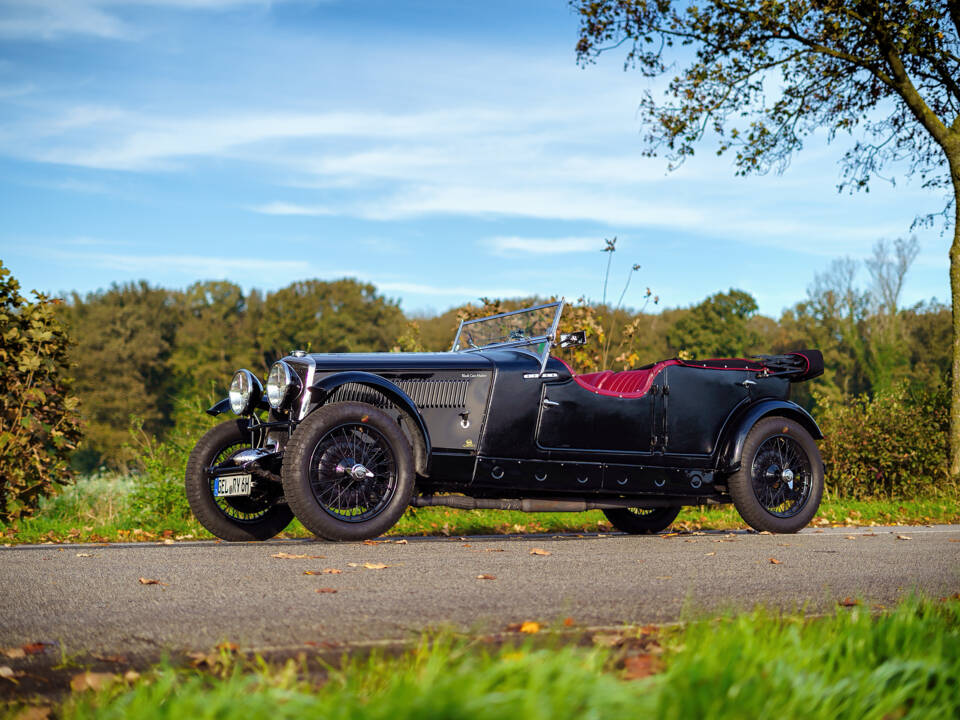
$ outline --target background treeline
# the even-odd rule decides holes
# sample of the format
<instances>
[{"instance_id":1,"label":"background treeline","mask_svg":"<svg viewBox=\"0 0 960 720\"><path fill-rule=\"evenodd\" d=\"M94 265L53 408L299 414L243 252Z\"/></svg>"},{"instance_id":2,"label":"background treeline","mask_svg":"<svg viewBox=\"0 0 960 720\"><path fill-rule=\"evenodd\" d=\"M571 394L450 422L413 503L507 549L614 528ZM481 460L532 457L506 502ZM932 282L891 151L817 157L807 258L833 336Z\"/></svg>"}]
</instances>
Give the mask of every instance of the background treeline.
<instances>
[{"instance_id":1,"label":"background treeline","mask_svg":"<svg viewBox=\"0 0 960 720\"><path fill-rule=\"evenodd\" d=\"M345 278L337 281L304 280L272 292L249 291L226 281L199 282L183 290L162 289L144 282L120 285L85 295L74 294L58 307L73 342L70 352L75 393L79 396L85 438L73 461L79 471L99 466L126 468L142 450L130 447L130 423L135 418L147 436L164 437L177 423L223 395L233 371L245 366L264 378L272 362L296 347L317 352L344 352L448 349L460 317L522 306L539 298L518 298L455 308L436 316L406 316L396 301L383 296L371 285ZM795 399L819 415L857 426L866 411L850 415L851 400L859 397L889 403L890 422L899 427L912 417L902 406L939 408L937 397L948 381L951 321L949 308L932 300L908 308L900 305L901 288L917 251L916 241L878 242L869 261L837 260L813 279L804 298L776 319L759 315L755 299L742 289L713 294L694 306L656 312L584 301L567 308L564 327L589 330L589 347L568 357L580 371L633 367L671 356L708 357L782 352L807 347L822 349L827 370L821 379L795 386ZM926 411L919 414L907 439L933 434L940 415Z\"/></svg>"}]
</instances>

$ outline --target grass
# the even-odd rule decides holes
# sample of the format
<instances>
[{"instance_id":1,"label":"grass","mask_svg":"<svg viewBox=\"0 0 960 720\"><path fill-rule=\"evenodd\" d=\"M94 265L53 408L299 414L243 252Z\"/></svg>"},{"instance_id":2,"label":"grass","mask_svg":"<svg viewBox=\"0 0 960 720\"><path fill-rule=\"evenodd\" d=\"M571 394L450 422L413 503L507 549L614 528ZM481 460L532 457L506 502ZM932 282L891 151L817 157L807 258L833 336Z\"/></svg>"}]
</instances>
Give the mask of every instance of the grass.
<instances>
[{"instance_id":1,"label":"grass","mask_svg":"<svg viewBox=\"0 0 960 720\"><path fill-rule=\"evenodd\" d=\"M615 634L572 636L544 632L518 644L498 644L448 635L424 637L416 648L394 655L345 656L342 661L311 672L306 657L276 664L221 655L212 672L161 664L128 684L120 679L101 690L75 693L53 711L64 720L160 719L242 717L247 720L319 717L334 719L523 718L527 720L581 718L792 718L842 720L959 717L960 705L960 599L938 601L913 597L876 616L859 606L816 619L759 609L743 614L701 619L671 628L627 628ZM21 708L12 705L6 709L10 717Z\"/></svg>"},{"instance_id":2,"label":"grass","mask_svg":"<svg viewBox=\"0 0 960 720\"><path fill-rule=\"evenodd\" d=\"M85 478L66 488L57 497L45 498L35 516L7 526L0 525L0 538L4 544L55 542L100 542L208 539L213 537L191 517L150 517L133 505L132 494L137 484L136 478L105 474ZM453 535L553 533L567 532L590 533L609 531L613 529L600 510L581 513L525 513L514 511L475 510L471 511L435 507L409 510L387 535ZM960 523L960 502L954 497L931 497L906 500L850 500L839 498L825 498L812 524L816 526L843 525L906 525ZM732 506L685 508L672 527L677 532L710 529L727 530L747 527ZM310 533L295 520L284 533L284 537L310 537Z\"/></svg>"}]
</instances>

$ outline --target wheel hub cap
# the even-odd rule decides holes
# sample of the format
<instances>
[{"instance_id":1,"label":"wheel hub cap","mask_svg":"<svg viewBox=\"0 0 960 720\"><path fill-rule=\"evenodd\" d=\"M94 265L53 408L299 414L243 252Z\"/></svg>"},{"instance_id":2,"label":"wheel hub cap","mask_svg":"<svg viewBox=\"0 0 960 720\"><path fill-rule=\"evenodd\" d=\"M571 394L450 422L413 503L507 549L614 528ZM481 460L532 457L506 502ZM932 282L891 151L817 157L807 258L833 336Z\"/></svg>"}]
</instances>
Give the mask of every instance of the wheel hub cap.
<instances>
[{"instance_id":1,"label":"wheel hub cap","mask_svg":"<svg viewBox=\"0 0 960 720\"><path fill-rule=\"evenodd\" d=\"M794 478L794 474L792 470L786 467L780 474L782 481L787 485L789 489L793 490Z\"/></svg>"}]
</instances>

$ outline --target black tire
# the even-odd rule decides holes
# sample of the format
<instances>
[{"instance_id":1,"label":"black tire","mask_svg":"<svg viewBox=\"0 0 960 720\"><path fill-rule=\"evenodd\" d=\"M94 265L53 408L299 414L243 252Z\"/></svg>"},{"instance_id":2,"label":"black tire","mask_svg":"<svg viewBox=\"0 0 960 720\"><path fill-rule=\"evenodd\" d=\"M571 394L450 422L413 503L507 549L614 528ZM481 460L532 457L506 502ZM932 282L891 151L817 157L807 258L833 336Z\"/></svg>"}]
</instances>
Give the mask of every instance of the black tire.
<instances>
[{"instance_id":1,"label":"black tire","mask_svg":"<svg viewBox=\"0 0 960 720\"><path fill-rule=\"evenodd\" d=\"M296 428L285 450L282 474L284 493L295 515L306 528L321 538L336 541L357 541L377 537L394 525L408 506L415 486L415 476L412 450L399 425L385 413L373 406L361 403L335 403L316 410Z\"/></svg>"},{"instance_id":2,"label":"black tire","mask_svg":"<svg viewBox=\"0 0 960 720\"><path fill-rule=\"evenodd\" d=\"M815 441L803 426L792 420L776 416L760 419L750 431L744 444L740 469L728 479L729 492L741 517L755 530L777 533L795 533L810 523L818 510L824 487L823 463Z\"/></svg>"},{"instance_id":3,"label":"black tire","mask_svg":"<svg viewBox=\"0 0 960 720\"><path fill-rule=\"evenodd\" d=\"M638 508L622 508L603 510L604 514L617 530L632 534L656 534L668 528L673 522L681 510L681 506L670 506L650 509Z\"/></svg>"},{"instance_id":4,"label":"black tire","mask_svg":"<svg viewBox=\"0 0 960 720\"><path fill-rule=\"evenodd\" d=\"M250 435L245 420L233 420L215 426L202 436L191 453L187 465L185 479L186 494L190 507L198 521L215 536L228 541L250 541L270 539L286 528L293 518L293 513L286 504L276 504L276 499L283 493L279 483L265 479L254 482L253 492L250 497L214 498L212 480L206 469L225 460L237 452L251 447Z\"/></svg>"}]
</instances>

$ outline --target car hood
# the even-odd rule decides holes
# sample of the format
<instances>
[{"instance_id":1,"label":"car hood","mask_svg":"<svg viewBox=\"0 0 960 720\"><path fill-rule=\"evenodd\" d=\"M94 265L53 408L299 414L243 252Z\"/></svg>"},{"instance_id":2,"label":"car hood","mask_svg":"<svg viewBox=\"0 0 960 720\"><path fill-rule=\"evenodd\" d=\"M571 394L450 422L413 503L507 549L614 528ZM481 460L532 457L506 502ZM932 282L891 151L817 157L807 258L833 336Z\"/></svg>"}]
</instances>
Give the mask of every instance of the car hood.
<instances>
[{"instance_id":1,"label":"car hood","mask_svg":"<svg viewBox=\"0 0 960 720\"><path fill-rule=\"evenodd\" d=\"M492 360L481 353L468 353L436 352L434 353L316 353L303 357L289 356L283 359L294 367L309 365L308 357L315 363L316 373L325 374L332 372L352 370L361 370L375 373L417 370L489 370L493 364Z\"/></svg>"}]
</instances>

